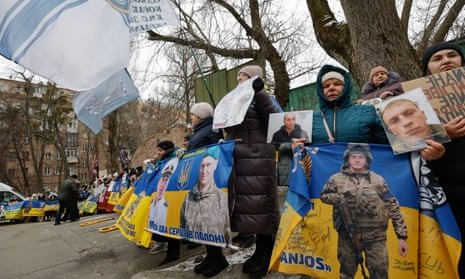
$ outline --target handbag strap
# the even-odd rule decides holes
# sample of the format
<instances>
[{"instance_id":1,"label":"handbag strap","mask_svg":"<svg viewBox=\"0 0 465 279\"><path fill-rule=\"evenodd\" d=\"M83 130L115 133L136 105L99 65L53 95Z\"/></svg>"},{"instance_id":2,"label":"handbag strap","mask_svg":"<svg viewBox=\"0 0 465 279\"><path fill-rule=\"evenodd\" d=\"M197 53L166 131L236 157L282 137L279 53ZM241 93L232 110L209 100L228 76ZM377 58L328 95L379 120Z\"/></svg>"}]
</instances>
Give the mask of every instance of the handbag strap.
<instances>
[{"instance_id":1,"label":"handbag strap","mask_svg":"<svg viewBox=\"0 0 465 279\"><path fill-rule=\"evenodd\" d=\"M323 112L321 112L323 123L324 127L328 137L328 141L331 143L334 143L335 141L335 139L330 130L327 122L325 118L325 116Z\"/></svg>"}]
</instances>

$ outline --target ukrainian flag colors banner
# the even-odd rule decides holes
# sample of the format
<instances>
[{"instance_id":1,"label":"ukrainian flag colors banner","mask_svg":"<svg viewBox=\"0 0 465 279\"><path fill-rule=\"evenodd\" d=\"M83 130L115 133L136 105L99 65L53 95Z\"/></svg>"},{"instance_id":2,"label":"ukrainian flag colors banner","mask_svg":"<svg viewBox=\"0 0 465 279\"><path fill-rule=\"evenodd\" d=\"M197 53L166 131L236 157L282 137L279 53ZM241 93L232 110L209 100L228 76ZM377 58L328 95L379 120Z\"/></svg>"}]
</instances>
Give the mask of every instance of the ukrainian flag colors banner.
<instances>
[{"instance_id":1,"label":"ukrainian flag colors banner","mask_svg":"<svg viewBox=\"0 0 465 279\"><path fill-rule=\"evenodd\" d=\"M420 206L419 189L414 175L420 169L420 163L410 159L410 154L393 155L390 146L341 144L316 145L295 151L289 190L277 235L270 265L270 270L293 274L302 274L317 278L366 278L458 278L457 267L461 246L459 230L448 204L431 201L432 207ZM305 162L310 158L313 165L310 173L306 173ZM441 195L439 188L431 188L432 198L437 194Z\"/></svg>"},{"instance_id":2,"label":"ukrainian flag colors banner","mask_svg":"<svg viewBox=\"0 0 465 279\"><path fill-rule=\"evenodd\" d=\"M59 203L58 199L54 199L56 200L46 200L45 203L44 210L45 212L54 211L58 211L59 207Z\"/></svg>"},{"instance_id":3,"label":"ukrainian flag colors banner","mask_svg":"<svg viewBox=\"0 0 465 279\"><path fill-rule=\"evenodd\" d=\"M4 205L5 219L10 220L17 220L22 219L23 210L22 210L24 202L25 201L20 201L22 202L15 202Z\"/></svg>"},{"instance_id":4,"label":"ukrainian flag colors banner","mask_svg":"<svg viewBox=\"0 0 465 279\"><path fill-rule=\"evenodd\" d=\"M162 166L163 165L157 164L158 165L149 164L141 178L136 183L134 190L116 223L116 225L124 236L129 240L134 242L138 245L148 248L150 243L152 233L145 230L149 210L150 198L153 191L153 181Z\"/></svg>"},{"instance_id":5,"label":"ukrainian flag colors banner","mask_svg":"<svg viewBox=\"0 0 465 279\"><path fill-rule=\"evenodd\" d=\"M79 211L80 215L89 214L95 214L97 210L97 197L92 195L93 196L91 196L82 202L81 208L79 208Z\"/></svg>"},{"instance_id":6,"label":"ukrainian flag colors banner","mask_svg":"<svg viewBox=\"0 0 465 279\"><path fill-rule=\"evenodd\" d=\"M153 181L155 186L150 205L150 212L149 219L146 225L151 232L169 237L187 239L194 242L223 247L228 246L231 242L231 235L229 219L227 187L232 168L232 162L234 146L234 140L220 144L210 145L196 149L184 154L180 161L176 158L167 162Z\"/></svg>"},{"instance_id":7,"label":"ukrainian flag colors banner","mask_svg":"<svg viewBox=\"0 0 465 279\"><path fill-rule=\"evenodd\" d=\"M130 198L134 192L135 187L134 186L130 186L128 190L124 192L115 205L113 209L113 211L117 213L121 213L125 207L128 202Z\"/></svg>"},{"instance_id":8,"label":"ukrainian flag colors banner","mask_svg":"<svg viewBox=\"0 0 465 279\"><path fill-rule=\"evenodd\" d=\"M110 194L108 200L108 204L115 205L117 204L119 199L121 196L122 181L121 178L117 178L119 179L114 180L111 189L109 189Z\"/></svg>"},{"instance_id":9,"label":"ukrainian flag colors banner","mask_svg":"<svg viewBox=\"0 0 465 279\"><path fill-rule=\"evenodd\" d=\"M34 200L25 200L23 206L23 217L41 217L45 215L45 213L44 209L45 203L44 201Z\"/></svg>"}]
</instances>

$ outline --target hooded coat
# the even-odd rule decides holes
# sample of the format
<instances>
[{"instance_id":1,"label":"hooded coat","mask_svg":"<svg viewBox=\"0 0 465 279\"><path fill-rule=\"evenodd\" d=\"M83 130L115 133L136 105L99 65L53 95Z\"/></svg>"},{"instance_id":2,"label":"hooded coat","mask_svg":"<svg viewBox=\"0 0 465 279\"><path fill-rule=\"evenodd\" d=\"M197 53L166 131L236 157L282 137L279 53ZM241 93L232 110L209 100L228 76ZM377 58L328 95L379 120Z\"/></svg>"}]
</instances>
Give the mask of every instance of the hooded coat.
<instances>
[{"instance_id":1,"label":"hooded coat","mask_svg":"<svg viewBox=\"0 0 465 279\"><path fill-rule=\"evenodd\" d=\"M269 114L278 112L266 91L262 90L255 93L254 99L248 108L244 121L240 124L226 129L226 140L241 139L236 145L234 152L234 171L230 182L229 193L229 202L231 218L231 230L236 232L269 235L274 235L277 230L280 218L276 182L275 146L266 143Z\"/></svg>"},{"instance_id":2,"label":"hooded coat","mask_svg":"<svg viewBox=\"0 0 465 279\"><path fill-rule=\"evenodd\" d=\"M370 105L356 105L351 102L351 81L348 73L341 68L330 65L324 65L321 69L318 74L316 85L317 94L320 111L314 111L313 119L312 138L312 143L325 143L329 142L329 137L324 125L323 119L325 119L330 132L337 142L352 142L369 143L388 144L387 137L374 107ZM340 73L344 76L344 89L340 96L333 101L329 101L324 94L323 88L321 80L322 76L329 71L336 71Z\"/></svg>"}]
</instances>

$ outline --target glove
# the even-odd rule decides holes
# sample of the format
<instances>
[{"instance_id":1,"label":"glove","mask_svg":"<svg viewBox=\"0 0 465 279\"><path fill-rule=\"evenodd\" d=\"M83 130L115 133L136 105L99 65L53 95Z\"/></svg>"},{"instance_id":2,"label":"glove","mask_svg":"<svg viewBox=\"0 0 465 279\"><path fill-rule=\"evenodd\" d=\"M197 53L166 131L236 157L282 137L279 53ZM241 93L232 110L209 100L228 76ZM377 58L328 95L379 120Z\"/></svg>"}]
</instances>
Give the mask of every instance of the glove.
<instances>
[{"instance_id":1,"label":"glove","mask_svg":"<svg viewBox=\"0 0 465 279\"><path fill-rule=\"evenodd\" d=\"M252 86L255 92L256 93L262 91L264 88L264 81L259 77L258 77L253 81Z\"/></svg>"}]
</instances>

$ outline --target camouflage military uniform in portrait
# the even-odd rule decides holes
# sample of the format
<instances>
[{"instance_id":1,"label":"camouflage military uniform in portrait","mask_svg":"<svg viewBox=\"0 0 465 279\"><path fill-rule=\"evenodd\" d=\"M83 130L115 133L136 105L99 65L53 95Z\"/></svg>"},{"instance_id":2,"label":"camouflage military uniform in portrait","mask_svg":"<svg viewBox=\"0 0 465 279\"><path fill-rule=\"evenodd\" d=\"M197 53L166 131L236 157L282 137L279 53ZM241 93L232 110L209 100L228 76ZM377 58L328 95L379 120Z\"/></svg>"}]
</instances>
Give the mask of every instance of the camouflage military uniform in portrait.
<instances>
[{"instance_id":1,"label":"camouflage military uniform in portrait","mask_svg":"<svg viewBox=\"0 0 465 279\"><path fill-rule=\"evenodd\" d=\"M228 199L227 194L218 188L214 180L213 175L216 167L219 151L216 146L213 151L209 150L205 157L202 160L202 165L205 160L209 160L215 165L209 168L210 174L209 173L210 178L208 184L202 185L201 179L200 177L198 182L186 196L181 211L181 227L192 232L199 232L218 235L224 235L225 243L220 244L228 244L231 238L229 215L228 208Z\"/></svg>"},{"instance_id":2,"label":"camouflage military uniform in portrait","mask_svg":"<svg viewBox=\"0 0 465 279\"><path fill-rule=\"evenodd\" d=\"M384 178L369 169L372 158L368 145L356 144L348 147L344 154L344 163L342 171L330 177L323 189L320 197L322 202L333 205L333 218L334 226L338 233L338 259L340 263L340 278L354 278L359 263L365 276L364 266L368 269L370 278L388 278L388 253L386 245L388 222L390 218L399 242L399 252L400 256L406 256L408 248L406 243L407 235L406 223L401 213L399 204L396 198L391 194ZM365 159L365 167L353 170L349 161L352 156L358 156Z\"/></svg>"}]
</instances>

